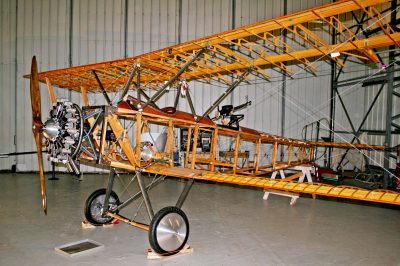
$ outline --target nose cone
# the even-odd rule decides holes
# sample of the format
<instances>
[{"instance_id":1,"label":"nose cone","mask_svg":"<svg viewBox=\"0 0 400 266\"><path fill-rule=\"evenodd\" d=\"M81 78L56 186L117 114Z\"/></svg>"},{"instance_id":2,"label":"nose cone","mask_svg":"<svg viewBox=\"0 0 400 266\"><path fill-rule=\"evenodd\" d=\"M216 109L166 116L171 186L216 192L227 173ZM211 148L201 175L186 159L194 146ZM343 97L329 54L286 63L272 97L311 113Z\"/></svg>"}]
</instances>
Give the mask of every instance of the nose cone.
<instances>
[{"instance_id":1,"label":"nose cone","mask_svg":"<svg viewBox=\"0 0 400 266\"><path fill-rule=\"evenodd\" d=\"M43 128L43 134L47 139L51 141L55 141L56 139L60 134L60 127L58 121L54 120L56 119L51 118L45 122L45 124Z\"/></svg>"}]
</instances>

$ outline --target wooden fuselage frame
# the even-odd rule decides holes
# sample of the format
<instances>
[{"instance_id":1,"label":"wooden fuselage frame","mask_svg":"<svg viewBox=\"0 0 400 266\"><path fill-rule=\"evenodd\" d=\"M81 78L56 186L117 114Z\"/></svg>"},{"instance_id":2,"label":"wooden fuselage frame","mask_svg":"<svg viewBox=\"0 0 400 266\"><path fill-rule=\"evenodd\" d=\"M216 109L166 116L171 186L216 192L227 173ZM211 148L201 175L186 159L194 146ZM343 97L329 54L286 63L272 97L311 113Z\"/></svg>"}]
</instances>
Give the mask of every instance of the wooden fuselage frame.
<instances>
[{"instance_id":1,"label":"wooden fuselage frame","mask_svg":"<svg viewBox=\"0 0 400 266\"><path fill-rule=\"evenodd\" d=\"M309 165L313 163L316 147L329 147L367 149L383 150L384 146L373 146L365 144L353 144L330 142L313 142L284 138L243 127L237 129L227 128L216 124L208 118L204 118L197 122L193 115L183 112L166 113L159 109L149 106L140 111L133 107L137 103L135 98L131 98L131 103L124 102L117 107L104 106L104 113L102 123L97 124L93 134L98 148L99 158L92 158L83 152L79 159L94 162L114 168L123 169L127 171L139 171L187 179L191 178L201 180L272 189L327 196L395 204L400 205L400 194L392 191L384 190L368 190L356 187L342 186L335 186L317 183L297 183L300 173L295 173L284 179L272 179L266 176L273 172L290 168L299 165ZM141 136L150 124L160 125L166 128L167 140L165 151L156 153L156 157L149 161L144 161L140 158L142 143ZM177 129L188 129L188 135L183 165L178 167L174 165L174 135ZM224 152L230 154L230 161L225 161L218 158L217 149L220 136L228 137L234 140L234 149ZM211 133L210 152L206 153L196 151L198 135L203 131ZM242 142L247 142L254 145L254 152L251 164L243 165L242 161L243 153L240 148ZM126 130L123 125L123 120L134 121L133 131ZM261 156L268 153L270 159L268 164L261 164ZM281 149L286 150L286 156L277 156ZM105 136L110 135L107 131L111 131L115 137L111 140ZM131 141L132 133L135 137ZM268 150L264 149L268 146Z\"/></svg>"},{"instance_id":2,"label":"wooden fuselage frame","mask_svg":"<svg viewBox=\"0 0 400 266\"><path fill-rule=\"evenodd\" d=\"M121 103L118 108L105 106L105 112L99 145L100 163L132 171L149 168L149 162L142 161L140 157L142 143L141 134L145 132L147 127L151 124L161 125L167 128L167 141L165 151L157 152L157 158L165 158L150 164L167 167L174 167L173 159L175 146L174 139L175 129L188 129L188 135L183 167L193 170L199 169L214 172L220 172L220 168L226 168L229 174L242 174L252 176L259 176L276 171L286 169L297 165L310 163L314 161L315 142L310 142L280 137L243 127L237 129L225 127L216 124L208 118L204 118L199 121L191 114L179 111L172 113L166 113L149 105L142 112L131 107L137 104L135 99L133 104ZM229 137L235 142L232 150L223 152L230 157L229 162L217 159L218 141L221 136ZM242 142L252 143L254 147L254 153L252 165L245 168L239 165L239 161L244 155L240 148ZM210 151L206 153L196 151L199 133L205 131L211 135ZM128 138L133 132L127 132L122 125L121 119L135 121L134 138L133 142ZM260 156L268 152L261 149L262 145L271 145L268 153L271 158L269 164L260 165ZM286 160L279 160L278 152L283 146L287 151ZM111 129L115 137L115 141L107 140L106 131ZM331 143L330 146L347 147L345 144ZM116 156L118 146L125 156ZM360 148L373 147L366 145L354 145ZM382 146L373 146L379 150ZM99 132L99 129L92 132Z\"/></svg>"}]
</instances>

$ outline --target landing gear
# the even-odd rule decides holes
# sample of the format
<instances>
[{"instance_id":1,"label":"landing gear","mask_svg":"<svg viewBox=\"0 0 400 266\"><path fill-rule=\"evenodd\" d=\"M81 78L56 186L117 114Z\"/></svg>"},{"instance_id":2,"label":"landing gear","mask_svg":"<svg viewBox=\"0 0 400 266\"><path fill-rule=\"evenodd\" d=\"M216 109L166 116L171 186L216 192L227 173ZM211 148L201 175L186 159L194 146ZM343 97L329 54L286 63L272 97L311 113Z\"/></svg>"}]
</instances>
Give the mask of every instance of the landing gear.
<instances>
[{"instance_id":1,"label":"landing gear","mask_svg":"<svg viewBox=\"0 0 400 266\"><path fill-rule=\"evenodd\" d=\"M114 182L115 176L118 176L114 168L111 168L107 188L98 189L89 196L85 205L85 216L88 222L94 225L101 225L109 223L114 219L124 222L132 226L148 231L148 236L151 248L156 253L161 256L166 256L173 255L181 251L186 245L189 235L189 222L187 216L181 209L195 180L193 178L188 180L175 205L163 208L155 214L149 196L148 191L164 180L165 176L155 176L150 183L146 184L141 171L136 171L136 175L132 178L138 182L140 190L128 198L121 202L116 193L112 190ZM120 215L119 212L141 196L146 209L150 224L146 224ZM141 203L135 216L140 211Z\"/></svg>"},{"instance_id":2,"label":"landing gear","mask_svg":"<svg viewBox=\"0 0 400 266\"><path fill-rule=\"evenodd\" d=\"M151 222L149 232L149 240L151 248L156 252L161 255L166 256L172 255L178 253L185 245L187 241L189 234L189 223L186 215L180 208L171 206L172 207L166 207L157 212Z\"/></svg>"},{"instance_id":3,"label":"landing gear","mask_svg":"<svg viewBox=\"0 0 400 266\"><path fill-rule=\"evenodd\" d=\"M103 211L106 194L106 189L102 188L104 189L99 189L93 192L88 198L85 204L84 210L85 216L88 222L94 225L101 225L110 223L114 218L107 216L103 216ZM114 208L120 204L119 198L115 192L111 190L110 196L108 202L108 209Z\"/></svg>"}]
</instances>

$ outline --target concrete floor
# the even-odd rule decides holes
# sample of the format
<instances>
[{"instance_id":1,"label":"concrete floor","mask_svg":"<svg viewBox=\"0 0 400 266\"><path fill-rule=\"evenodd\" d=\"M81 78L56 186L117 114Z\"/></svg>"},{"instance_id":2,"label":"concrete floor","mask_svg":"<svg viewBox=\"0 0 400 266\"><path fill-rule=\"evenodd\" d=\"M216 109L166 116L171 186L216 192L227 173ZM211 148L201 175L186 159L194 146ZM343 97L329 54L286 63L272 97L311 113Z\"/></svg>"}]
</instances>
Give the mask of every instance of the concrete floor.
<instances>
[{"instance_id":1,"label":"concrete floor","mask_svg":"<svg viewBox=\"0 0 400 266\"><path fill-rule=\"evenodd\" d=\"M383 208L309 198L300 198L295 206L290 206L288 198L271 195L268 201L262 201L262 191L247 188L201 183L195 184L183 208L190 220L190 232L189 243L194 249L194 253L152 261L146 259L145 251L148 247L147 232L122 224L106 228L82 229L81 224L83 218L83 204L91 192L105 185L106 175L85 175L84 180L80 182L68 175L60 175L60 181L47 181L49 209L46 217L41 210L38 179L36 174L0 174L0 265L192 265L400 265L400 213L398 208ZM74 258L65 257L55 252L54 247L87 238L92 239L105 245L104 250ZM174 204L184 183L172 178L155 188L151 194L155 209ZM122 190L119 179L115 191ZM129 177L123 175L122 182L129 182Z\"/></svg>"}]
</instances>

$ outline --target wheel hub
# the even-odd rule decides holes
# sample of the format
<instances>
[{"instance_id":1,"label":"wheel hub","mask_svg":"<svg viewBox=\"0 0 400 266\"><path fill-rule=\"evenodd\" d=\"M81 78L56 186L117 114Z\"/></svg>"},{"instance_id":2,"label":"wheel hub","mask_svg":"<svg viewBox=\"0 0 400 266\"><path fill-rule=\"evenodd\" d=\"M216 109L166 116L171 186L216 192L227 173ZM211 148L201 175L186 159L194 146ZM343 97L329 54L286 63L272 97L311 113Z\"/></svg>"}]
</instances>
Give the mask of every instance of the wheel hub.
<instances>
[{"instance_id":1,"label":"wheel hub","mask_svg":"<svg viewBox=\"0 0 400 266\"><path fill-rule=\"evenodd\" d=\"M179 248L185 240L187 232L186 224L181 216L175 213L171 213L162 218L157 228L157 239L160 246L163 250L170 251L175 250Z\"/></svg>"}]
</instances>

